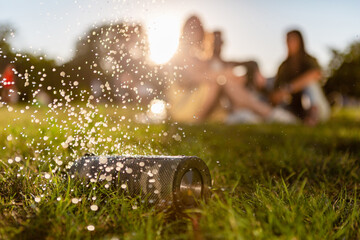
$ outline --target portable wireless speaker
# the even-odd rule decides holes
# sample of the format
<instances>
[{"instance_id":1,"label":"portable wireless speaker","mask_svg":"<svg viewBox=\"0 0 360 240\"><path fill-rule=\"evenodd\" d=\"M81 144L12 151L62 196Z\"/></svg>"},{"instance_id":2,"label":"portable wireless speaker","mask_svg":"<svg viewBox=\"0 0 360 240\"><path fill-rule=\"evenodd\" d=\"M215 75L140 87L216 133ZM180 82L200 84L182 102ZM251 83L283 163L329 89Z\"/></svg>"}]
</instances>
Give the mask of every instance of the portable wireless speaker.
<instances>
[{"instance_id":1,"label":"portable wireless speaker","mask_svg":"<svg viewBox=\"0 0 360 240\"><path fill-rule=\"evenodd\" d=\"M197 206L198 200L206 200L210 196L211 178L209 170L207 166L200 158L192 156L91 156L87 155L77 160L73 165L70 170L72 177L86 179L92 182L110 182L116 186L122 188L126 194L132 197L139 196L148 200L149 204L154 204L159 207L174 207L179 210L189 209Z\"/></svg>"}]
</instances>

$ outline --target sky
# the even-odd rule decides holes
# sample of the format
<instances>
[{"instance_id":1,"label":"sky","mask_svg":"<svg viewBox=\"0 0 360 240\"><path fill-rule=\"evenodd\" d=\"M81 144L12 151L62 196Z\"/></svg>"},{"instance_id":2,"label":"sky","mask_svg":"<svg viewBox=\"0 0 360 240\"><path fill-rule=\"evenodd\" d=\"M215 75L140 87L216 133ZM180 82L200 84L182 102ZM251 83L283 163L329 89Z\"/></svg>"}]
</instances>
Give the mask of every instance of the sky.
<instances>
[{"instance_id":1,"label":"sky","mask_svg":"<svg viewBox=\"0 0 360 240\"><path fill-rule=\"evenodd\" d=\"M196 14L200 17L207 31L222 30L225 42L223 56L226 60L245 60L252 59L258 61L265 76L271 77L275 75L278 67L286 56L285 34L287 30L295 28L299 29L303 32L308 52L317 58L325 69L331 57L331 48L345 50L348 45L355 41L360 41L360 0L304 0L300 1L278 0L269 1L265 0L57 0L0 0L0 24L9 24L17 31L10 41L17 50L24 50L31 51L37 54L44 53L52 58L56 58L58 62L65 62L73 56L76 42L90 27L105 22L126 20L140 22L147 26L147 30L161 34L158 38L176 42L177 36L183 23L189 15Z\"/></svg>"}]
</instances>

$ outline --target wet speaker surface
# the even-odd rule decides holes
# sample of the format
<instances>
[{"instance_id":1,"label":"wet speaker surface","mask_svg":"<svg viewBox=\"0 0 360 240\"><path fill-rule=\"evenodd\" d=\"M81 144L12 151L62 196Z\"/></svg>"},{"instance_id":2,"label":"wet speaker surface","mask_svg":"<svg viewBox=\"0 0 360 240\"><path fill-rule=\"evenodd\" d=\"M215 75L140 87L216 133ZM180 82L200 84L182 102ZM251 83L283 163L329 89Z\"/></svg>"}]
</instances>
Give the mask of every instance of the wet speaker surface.
<instances>
[{"instance_id":1,"label":"wet speaker surface","mask_svg":"<svg viewBox=\"0 0 360 240\"><path fill-rule=\"evenodd\" d=\"M145 199L151 204L157 205L159 207L174 207L181 210L196 207L199 199L205 200L210 196L211 178L209 170L205 163L199 157L189 156L85 156L75 161L70 170L73 177L84 179L93 182L110 182L116 186L124 190L125 193L133 197L141 195Z\"/></svg>"}]
</instances>

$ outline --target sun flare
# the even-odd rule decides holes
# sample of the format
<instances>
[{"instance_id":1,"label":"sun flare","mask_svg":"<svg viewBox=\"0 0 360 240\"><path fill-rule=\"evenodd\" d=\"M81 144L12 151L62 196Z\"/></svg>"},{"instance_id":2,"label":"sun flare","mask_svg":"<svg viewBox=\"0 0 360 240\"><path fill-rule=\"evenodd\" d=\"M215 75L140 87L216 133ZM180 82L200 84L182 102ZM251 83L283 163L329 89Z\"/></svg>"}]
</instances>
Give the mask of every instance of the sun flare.
<instances>
[{"instance_id":1,"label":"sun flare","mask_svg":"<svg viewBox=\"0 0 360 240\"><path fill-rule=\"evenodd\" d=\"M147 26L147 30L149 42L150 50L150 59L157 64L161 64L165 63L170 60L176 51L179 43L180 31L180 24L181 26L180 20L170 16L162 16L152 20L148 22Z\"/></svg>"}]
</instances>

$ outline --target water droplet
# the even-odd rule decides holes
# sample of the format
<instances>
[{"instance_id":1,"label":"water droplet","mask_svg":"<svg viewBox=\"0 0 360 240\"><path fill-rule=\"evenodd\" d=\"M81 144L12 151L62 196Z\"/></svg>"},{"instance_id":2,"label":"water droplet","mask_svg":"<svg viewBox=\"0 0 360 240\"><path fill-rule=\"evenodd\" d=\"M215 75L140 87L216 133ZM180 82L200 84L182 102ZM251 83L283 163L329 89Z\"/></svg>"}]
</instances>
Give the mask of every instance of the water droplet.
<instances>
[{"instance_id":1,"label":"water droplet","mask_svg":"<svg viewBox=\"0 0 360 240\"><path fill-rule=\"evenodd\" d=\"M87 228L88 231L94 231L95 229L96 228L92 225L88 225Z\"/></svg>"},{"instance_id":2,"label":"water droplet","mask_svg":"<svg viewBox=\"0 0 360 240\"><path fill-rule=\"evenodd\" d=\"M68 148L68 143L64 142L62 143L61 144L64 149Z\"/></svg>"},{"instance_id":3,"label":"water droplet","mask_svg":"<svg viewBox=\"0 0 360 240\"><path fill-rule=\"evenodd\" d=\"M91 205L90 208L92 211L97 211L98 210L98 206L96 205Z\"/></svg>"},{"instance_id":4,"label":"water droplet","mask_svg":"<svg viewBox=\"0 0 360 240\"><path fill-rule=\"evenodd\" d=\"M174 138L175 141L181 141L181 137L178 133L176 134L175 134L171 137Z\"/></svg>"},{"instance_id":5,"label":"water droplet","mask_svg":"<svg viewBox=\"0 0 360 240\"><path fill-rule=\"evenodd\" d=\"M100 164L106 164L107 162L108 161L106 156L100 156L99 161Z\"/></svg>"}]
</instances>

